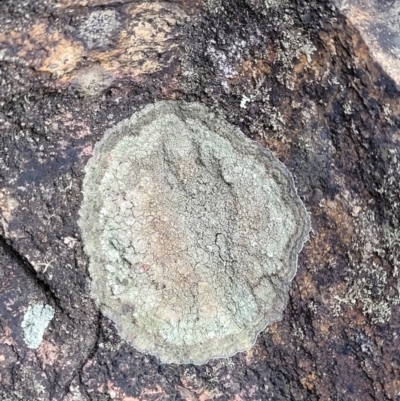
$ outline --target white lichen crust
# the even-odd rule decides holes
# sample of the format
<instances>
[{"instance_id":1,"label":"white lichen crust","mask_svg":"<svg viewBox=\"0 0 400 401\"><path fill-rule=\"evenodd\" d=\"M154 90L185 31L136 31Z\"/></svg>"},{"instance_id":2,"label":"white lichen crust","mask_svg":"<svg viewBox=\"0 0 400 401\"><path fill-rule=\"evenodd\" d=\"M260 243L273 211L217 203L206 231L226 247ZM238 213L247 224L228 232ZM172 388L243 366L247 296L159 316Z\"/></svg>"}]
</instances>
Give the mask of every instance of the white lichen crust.
<instances>
[{"instance_id":1,"label":"white lichen crust","mask_svg":"<svg viewBox=\"0 0 400 401\"><path fill-rule=\"evenodd\" d=\"M23 330L23 337L26 344L29 348L33 349L37 349L40 345L42 341L45 332L50 322L54 316L54 309L49 305L37 304L29 305L23 319L21 326Z\"/></svg>"},{"instance_id":2,"label":"white lichen crust","mask_svg":"<svg viewBox=\"0 0 400 401\"><path fill-rule=\"evenodd\" d=\"M107 132L95 149L95 154L86 167L80 223L86 252L90 257L90 272L92 279L92 293L104 314L115 322L121 336L131 342L138 350L158 356L163 362L201 364L214 357L227 357L253 346L258 333L271 323L280 319L288 297L288 287L297 269L297 254L301 250L310 228L309 216L296 192L290 172L270 152L244 136L241 131L213 114L201 104L172 101L163 101L148 106Z\"/></svg>"}]
</instances>

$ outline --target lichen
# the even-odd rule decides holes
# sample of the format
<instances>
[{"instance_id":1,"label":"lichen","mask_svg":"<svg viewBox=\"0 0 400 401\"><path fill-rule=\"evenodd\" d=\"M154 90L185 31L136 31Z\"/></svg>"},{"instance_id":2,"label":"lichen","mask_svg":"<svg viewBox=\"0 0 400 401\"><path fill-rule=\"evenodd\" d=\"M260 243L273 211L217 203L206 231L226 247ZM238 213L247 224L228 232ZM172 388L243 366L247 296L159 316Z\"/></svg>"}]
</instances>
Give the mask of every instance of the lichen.
<instances>
[{"instance_id":1,"label":"lichen","mask_svg":"<svg viewBox=\"0 0 400 401\"><path fill-rule=\"evenodd\" d=\"M45 331L48 325L54 316L54 309L49 305L38 304L34 304L29 306L24 316L21 326L23 330L24 340L27 346L32 349L36 349L40 346Z\"/></svg>"},{"instance_id":2,"label":"lichen","mask_svg":"<svg viewBox=\"0 0 400 401\"><path fill-rule=\"evenodd\" d=\"M317 50L313 43L306 36L303 31L299 30L298 31L292 30L294 31L284 31L279 41L279 50L277 56L277 61L281 62L286 66L291 65L293 59L299 59L301 55L305 55L308 63L311 63L312 59L311 57L313 53Z\"/></svg>"},{"instance_id":3,"label":"lichen","mask_svg":"<svg viewBox=\"0 0 400 401\"><path fill-rule=\"evenodd\" d=\"M88 96L92 96L100 94L103 90L107 89L112 83L114 79L114 75L105 71L100 65L94 65L94 66L84 69L78 71L74 76L72 82L75 87L84 95Z\"/></svg>"},{"instance_id":4,"label":"lichen","mask_svg":"<svg viewBox=\"0 0 400 401\"><path fill-rule=\"evenodd\" d=\"M397 148L388 150L387 158L388 170L375 189L377 193L382 195L387 203L385 209L384 224L378 220L375 212L366 207L360 209L355 217L355 231L348 255L349 265L344 271L345 285L341 293L335 294L332 306L333 311L336 316L342 315L343 307L360 308L363 314L369 317L374 324L383 324L390 321L393 305L400 305L400 282L399 278L400 258L400 217L399 212L400 190L397 184L400 179L400 154Z\"/></svg>"},{"instance_id":5,"label":"lichen","mask_svg":"<svg viewBox=\"0 0 400 401\"><path fill-rule=\"evenodd\" d=\"M106 133L86 167L80 223L86 252L90 257L89 269L92 279L92 293L103 313L115 322L121 336L131 342L137 349L158 356L163 362L180 363L202 363L213 357L227 357L252 346L258 333L267 325L279 319L287 302L289 285L296 271L298 254L309 232L309 217L295 189L290 173L270 152L244 136L241 131L215 115L198 103L163 101L146 107Z\"/></svg>"},{"instance_id":6,"label":"lichen","mask_svg":"<svg viewBox=\"0 0 400 401\"><path fill-rule=\"evenodd\" d=\"M97 11L93 11L88 17L80 26L78 30L79 36L84 42L88 49L93 49L108 47L112 42L113 37L118 30L120 26L118 19L118 13L114 10L101 10Z\"/></svg>"},{"instance_id":7,"label":"lichen","mask_svg":"<svg viewBox=\"0 0 400 401\"><path fill-rule=\"evenodd\" d=\"M312 63L312 55L317 50L312 41L308 38L303 30L296 30L289 21L287 23L290 29L282 31L280 38L275 41L277 49L277 54L275 62L282 64L282 71L277 76L278 81L289 89L294 90L294 84L292 75L294 66L294 60L300 60L301 56L305 56L308 64Z\"/></svg>"},{"instance_id":8,"label":"lichen","mask_svg":"<svg viewBox=\"0 0 400 401\"><path fill-rule=\"evenodd\" d=\"M387 227L382 227L378 224L373 211L362 211L356 219L355 235L350 246L350 250L348 254L349 264L343 272L345 283L343 291L334 295L332 307L335 316L343 315L343 307L359 308L363 314L369 317L372 323L386 323L391 319L392 305L400 304L400 295L397 287L390 291L394 283L400 283L393 278L397 277L398 255L394 256L397 250L395 246L391 247L388 242L390 239L387 235ZM389 261L391 269L387 271L376 261L381 258ZM391 257L395 257L391 264Z\"/></svg>"}]
</instances>

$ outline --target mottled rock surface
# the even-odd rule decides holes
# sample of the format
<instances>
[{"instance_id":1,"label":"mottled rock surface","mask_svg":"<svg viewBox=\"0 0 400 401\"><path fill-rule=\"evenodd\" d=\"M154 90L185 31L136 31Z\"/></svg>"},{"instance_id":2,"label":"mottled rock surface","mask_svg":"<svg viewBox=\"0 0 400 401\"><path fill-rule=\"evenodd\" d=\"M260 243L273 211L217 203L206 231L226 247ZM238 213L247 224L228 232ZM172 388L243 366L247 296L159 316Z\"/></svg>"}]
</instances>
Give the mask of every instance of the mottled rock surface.
<instances>
[{"instance_id":1,"label":"mottled rock surface","mask_svg":"<svg viewBox=\"0 0 400 401\"><path fill-rule=\"evenodd\" d=\"M377 61L396 83L400 88L400 3L395 0L335 0L338 7L347 17L351 23L355 25L359 30L369 49L371 55Z\"/></svg>"},{"instance_id":2,"label":"mottled rock surface","mask_svg":"<svg viewBox=\"0 0 400 401\"><path fill-rule=\"evenodd\" d=\"M120 400L397 400L400 393L399 237L400 127L399 92L395 81L366 44L359 29L329 1L211 0L204 3L181 0L167 2L63 0L49 2L42 0L6 0L0 3L0 302L0 399L5 400L61 400L65 401ZM199 101L218 113L264 147L268 148L291 170L298 192L311 215L313 232L300 256L298 272L292 283L289 302L282 320L267 328L250 351L199 366L162 364L158 359L139 352L120 337L112 322L102 315L91 298L88 265L78 224L84 168L103 132L155 100ZM37 349L27 347L22 324L27 310L37 304L50 306L55 312Z\"/></svg>"}]
</instances>

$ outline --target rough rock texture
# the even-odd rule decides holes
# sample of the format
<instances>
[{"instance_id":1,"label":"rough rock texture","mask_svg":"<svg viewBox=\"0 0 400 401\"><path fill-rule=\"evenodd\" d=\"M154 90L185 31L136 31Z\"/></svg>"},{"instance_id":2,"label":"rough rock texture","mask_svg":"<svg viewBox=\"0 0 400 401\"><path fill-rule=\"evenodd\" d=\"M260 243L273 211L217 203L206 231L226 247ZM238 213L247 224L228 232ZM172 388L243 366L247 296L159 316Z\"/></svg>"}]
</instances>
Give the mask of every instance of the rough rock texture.
<instances>
[{"instance_id":1,"label":"rough rock texture","mask_svg":"<svg viewBox=\"0 0 400 401\"><path fill-rule=\"evenodd\" d=\"M60 4L51 5L56 16L55 20L40 13L27 12L22 18L21 26L17 26L4 15L0 41L3 47L0 55L2 60L14 60L27 67L45 73L49 73L65 86L75 79L83 66L99 66L110 74L118 76L127 75L137 78L144 74L148 74L170 66L177 53L178 41L176 25L184 22L186 14L184 9L177 4L168 2L144 2L123 4L107 9L79 8L79 12L59 9ZM18 9L18 3L12 6ZM42 7L38 3L37 8Z\"/></svg>"},{"instance_id":2,"label":"rough rock texture","mask_svg":"<svg viewBox=\"0 0 400 401\"><path fill-rule=\"evenodd\" d=\"M41 0L7 0L0 2L0 205L1 209L0 354L0 396L1 400L126 400L397 400L400 392L399 244L399 165L400 119L399 92L394 81L376 61L357 28L328 1L214 0L202 4L183 0L166 2L65 0L52 2ZM291 170L299 194L311 215L313 232L299 258L299 265L283 320L266 328L250 351L200 366L163 364L158 359L137 351L119 336L112 322L101 314L91 298L88 265L78 225L84 167L105 131L149 103L161 99L197 101L223 114L225 118L263 146L267 146ZM50 305L56 311L37 350L27 348L21 324L30 304ZM105 30L104 47L89 48L79 27L87 26L90 13L107 10L118 26ZM74 79L97 65L95 93L86 92ZM139 35L143 23L153 28L151 37Z\"/></svg>"},{"instance_id":3,"label":"rough rock texture","mask_svg":"<svg viewBox=\"0 0 400 401\"><path fill-rule=\"evenodd\" d=\"M380 0L334 0L339 8L359 30L371 53L374 58L394 80L398 87L400 87L400 2L393 0L384 1Z\"/></svg>"},{"instance_id":4,"label":"rough rock texture","mask_svg":"<svg viewBox=\"0 0 400 401\"><path fill-rule=\"evenodd\" d=\"M203 363L214 357L227 357L252 347L256 337L267 325L281 319L288 296L288 286L297 269L297 258L310 230L309 216L296 192L290 173L269 151L248 139L236 128L208 111L202 104L173 101L162 101L147 106L108 131L95 150L95 154L86 167L80 223L86 253L90 256L89 270L92 280L92 292L102 312L116 323L119 333L139 350L159 357L164 363Z\"/></svg>"}]
</instances>

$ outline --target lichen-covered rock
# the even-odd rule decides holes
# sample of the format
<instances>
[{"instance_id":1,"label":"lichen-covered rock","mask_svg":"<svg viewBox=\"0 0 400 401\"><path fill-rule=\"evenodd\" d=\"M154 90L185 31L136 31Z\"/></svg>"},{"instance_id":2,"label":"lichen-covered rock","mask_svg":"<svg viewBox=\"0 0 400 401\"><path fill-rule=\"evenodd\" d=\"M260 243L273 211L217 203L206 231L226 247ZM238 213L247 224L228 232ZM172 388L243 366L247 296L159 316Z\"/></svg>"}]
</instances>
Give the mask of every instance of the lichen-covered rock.
<instances>
[{"instance_id":1,"label":"lichen-covered rock","mask_svg":"<svg viewBox=\"0 0 400 401\"><path fill-rule=\"evenodd\" d=\"M83 189L84 197L80 220L86 252L90 255L90 271L93 282L92 292L103 312L115 322L120 334L140 350L156 355L166 362L181 363L202 363L213 357L226 357L252 346L258 333L267 325L279 319L287 301L288 286L296 271L297 257L309 232L309 216L296 192L290 173L270 152L247 138L236 128L211 113L199 103L164 101L147 107L107 132L87 166Z\"/></svg>"},{"instance_id":2,"label":"lichen-covered rock","mask_svg":"<svg viewBox=\"0 0 400 401\"><path fill-rule=\"evenodd\" d=\"M312 2L305 0L189 0L117 2L113 0L40 0L30 1L0 1L0 5L0 247L0 400L81 401L181 399L232 401L342 400L395 401L400 393L400 306L399 302L400 208L400 93L392 80L373 59L379 60L370 42L366 44L351 13L336 11L331 0ZM90 295L88 265L78 225L84 167L104 132L152 102L169 99L201 102L273 152L293 174L297 190L312 218L313 233L298 258L298 270L290 286L289 299L281 320L265 328L249 351L227 358L212 360L202 366L161 364L157 358L139 352L119 335L113 322L101 313ZM30 304L50 305L56 311L37 350L27 347L22 322ZM89 49L81 30L92 14L114 9L118 25L99 47ZM395 52L395 35L386 36L395 18L393 1L366 0L363 4L387 15L386 26L364 19L369 34L383 39Z\"/></svg>"},{"instance_id":3,"label":"lichen-covered rock","mask_svg":"<svg viewBox=\"0 0 400 401\"><path fill-rule=\"evenodd\" d=\"M21 63L39 72L52 74L59 84L72 82L79 78L83 70L99 65L106 73L131 76L137 78L144 74L154 73L170 65L178 51L177 40L180 35L180 27L187 16L184 10L176 4L165 2L145 2L126 5L122 13L114 9L97 10L78 13L71 18L57 7L53 10L59 20L59 27L52 26L46 19L37 19L23 30L7 31L4 24L0 24L0 61L15 57Z\"/></svg>"}]
</instances>

